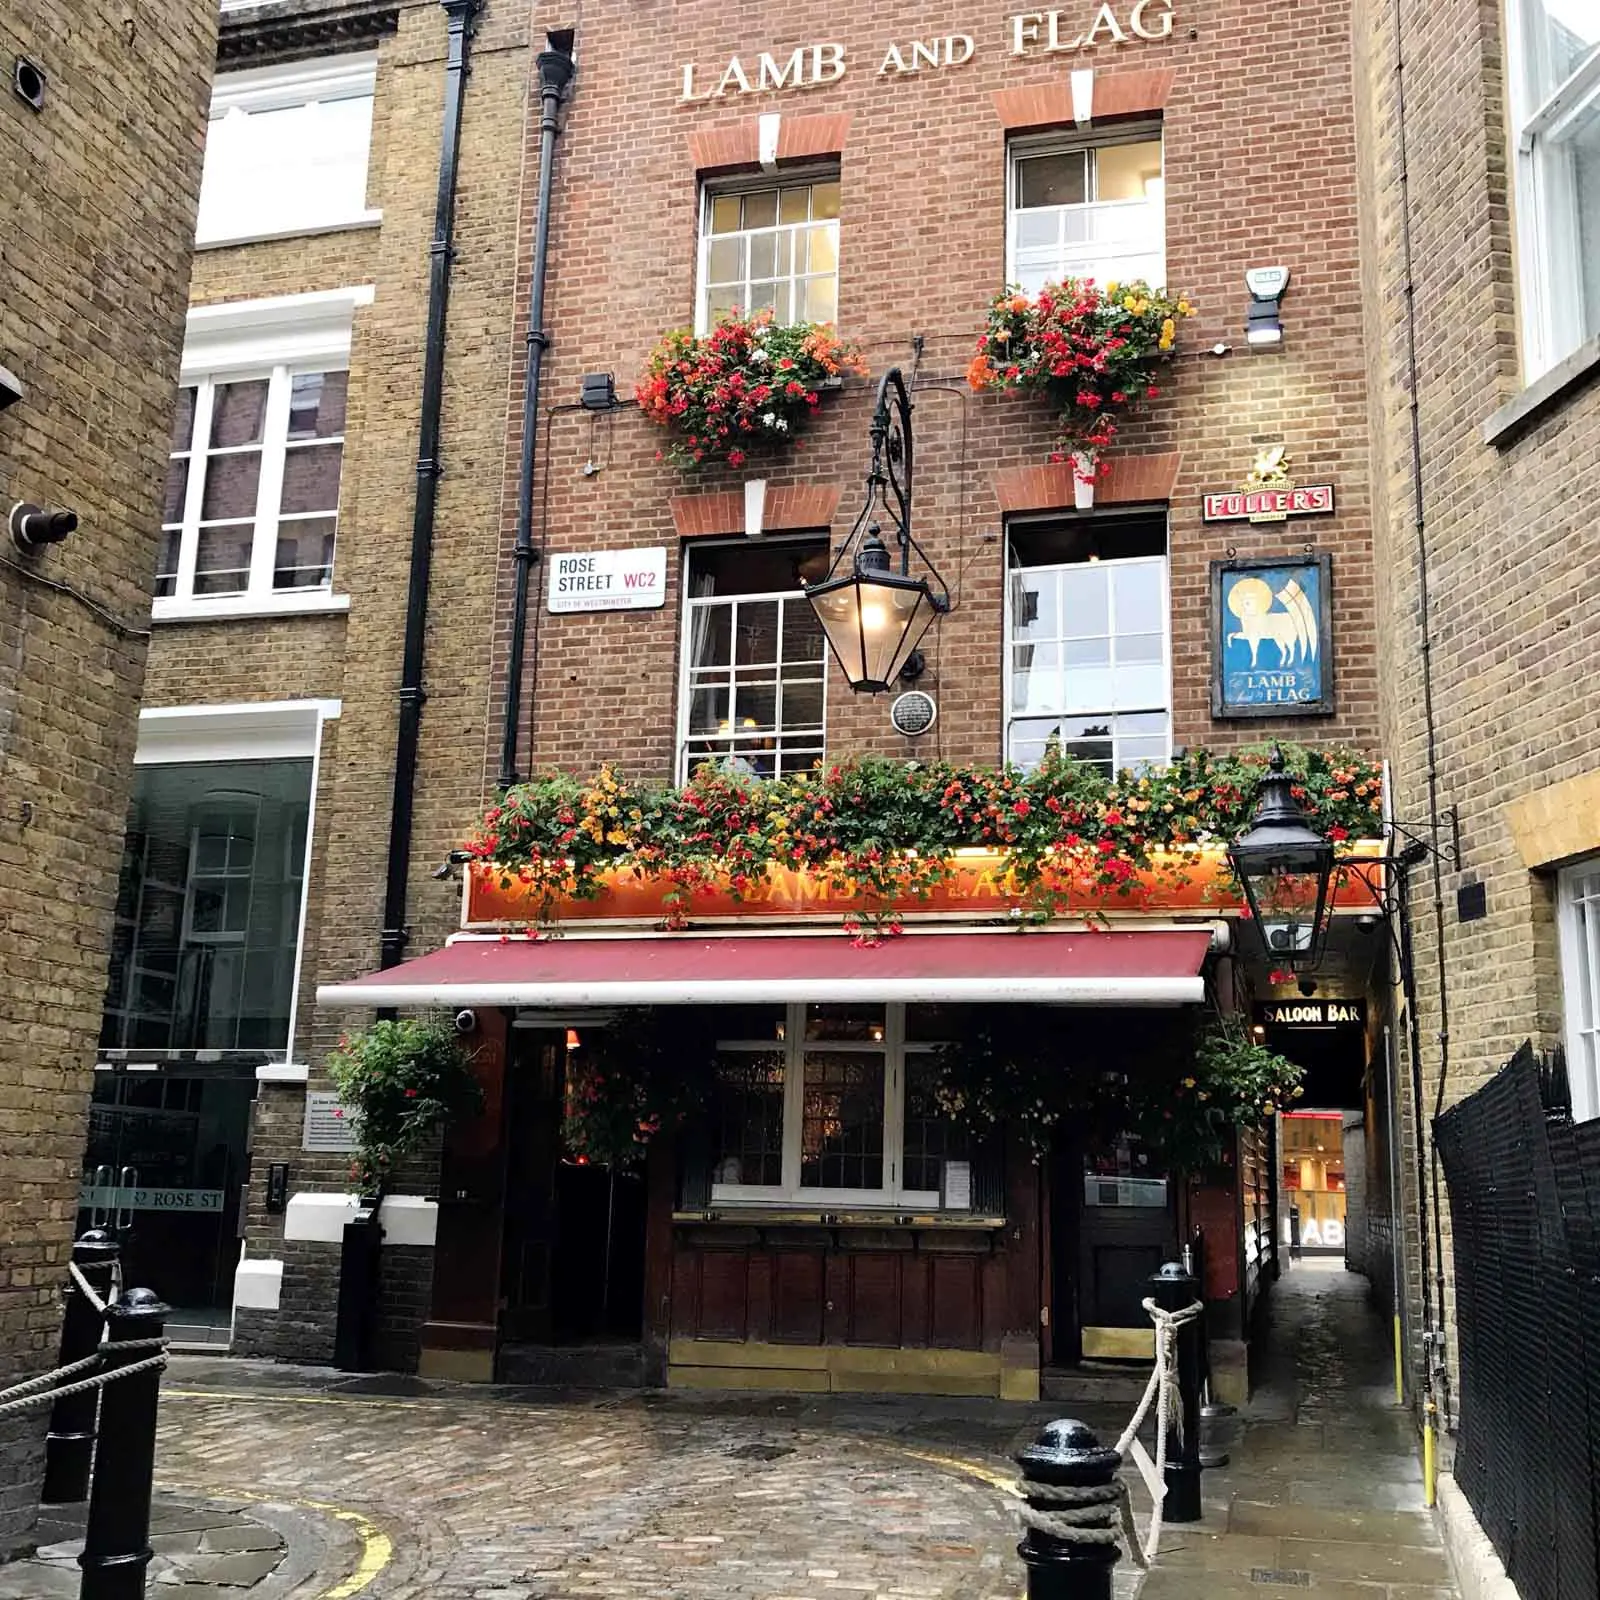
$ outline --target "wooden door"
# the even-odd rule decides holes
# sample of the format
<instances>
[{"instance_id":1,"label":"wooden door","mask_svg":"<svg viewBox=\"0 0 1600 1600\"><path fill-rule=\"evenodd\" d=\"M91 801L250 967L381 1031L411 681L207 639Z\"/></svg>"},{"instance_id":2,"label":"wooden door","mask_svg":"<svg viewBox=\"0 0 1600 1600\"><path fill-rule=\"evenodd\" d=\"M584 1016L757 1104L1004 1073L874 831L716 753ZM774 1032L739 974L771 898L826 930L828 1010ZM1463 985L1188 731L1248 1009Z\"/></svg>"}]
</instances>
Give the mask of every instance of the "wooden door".
<instances>
[{"instance_id":1,"label":"wooden door","mask_svg":"<svg viewBox=\"0 0 1600 1600\"><path fill-rule=\"evenodd\" d=\"M565 1054L565 1033L513 1030L508 1064L509 1140L502 1274L502 1338L513 1341L550 1343L554 1334L553 1270L557 1225L557 1176L562 1122Z\"/></svg>"}]
</instances>

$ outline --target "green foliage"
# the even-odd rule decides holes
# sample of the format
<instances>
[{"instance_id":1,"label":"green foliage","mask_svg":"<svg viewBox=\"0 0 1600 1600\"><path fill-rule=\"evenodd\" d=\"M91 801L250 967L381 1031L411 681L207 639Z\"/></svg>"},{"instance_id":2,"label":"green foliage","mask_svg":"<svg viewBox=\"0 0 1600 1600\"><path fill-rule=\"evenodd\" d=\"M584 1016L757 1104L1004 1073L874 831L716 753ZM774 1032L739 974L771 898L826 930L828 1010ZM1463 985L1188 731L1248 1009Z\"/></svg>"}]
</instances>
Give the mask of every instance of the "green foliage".
<instances>
[{"instance_id":1,"label":"green foliage","mask_svg":"<svg viewBox=\"0 0 1600 1600\"><path fill-rule=\"evenodd\" d=\"M471 1055L448 1020L408 1018L381 1022L344 1035L326 1063L345 1110L351 1118L358 1147L350 1175L365 1192L381 1192L399 1161L422 1147L445 1121L481 1106L481 1091L471 1071Z\"/></svg>"}]
</instances>

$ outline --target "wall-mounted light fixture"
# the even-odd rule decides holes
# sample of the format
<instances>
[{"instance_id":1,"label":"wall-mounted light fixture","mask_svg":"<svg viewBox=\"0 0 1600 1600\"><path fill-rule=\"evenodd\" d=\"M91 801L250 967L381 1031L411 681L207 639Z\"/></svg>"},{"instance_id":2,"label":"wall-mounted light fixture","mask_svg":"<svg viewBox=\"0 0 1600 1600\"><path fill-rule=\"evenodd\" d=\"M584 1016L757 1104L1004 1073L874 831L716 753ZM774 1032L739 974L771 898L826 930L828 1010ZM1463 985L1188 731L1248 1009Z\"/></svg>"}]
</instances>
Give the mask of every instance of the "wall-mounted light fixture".
<instances>
[{"instance_id":1,"label":"wall-mounted light fixture","mask_svg":"<svg viewBox=\"0 0 1600 1600\"><path fill-rule=\"evenodd\" d=\"M1280 302L1290 280L1290 270L1285 266L1249 268L1244 277L1251 296L1246 327L1246 340L1252 346L1265 346L1282 344L1283 330L1280 315Z\"/></svg>"}]
</instances>

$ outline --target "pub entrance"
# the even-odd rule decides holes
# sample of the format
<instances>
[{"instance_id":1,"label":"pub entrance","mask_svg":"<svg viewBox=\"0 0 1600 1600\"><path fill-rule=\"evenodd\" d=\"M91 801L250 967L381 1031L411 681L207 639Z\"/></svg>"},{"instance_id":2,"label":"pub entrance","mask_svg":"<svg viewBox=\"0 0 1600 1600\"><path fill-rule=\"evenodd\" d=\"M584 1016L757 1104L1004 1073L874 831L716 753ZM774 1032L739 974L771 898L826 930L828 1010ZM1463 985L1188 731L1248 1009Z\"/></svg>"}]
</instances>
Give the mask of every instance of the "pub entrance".
<instances>
[{"instance_id":1,"label":"pub entrance","mask_svg":"<svg viewBox=\"0 0 1600 1600\"><path fill-rule=\"evenodd\" d=\"M630 1386L642 1383L642 1333L646 1189L641 1171L620 1171L574 1159L563 1141L563 1127L571 1085L569 1071L584 1046L578 1029L518 1023L511 1028L508 1065L508 1149L501 1277L502 1299L498 1377L507 1382Z\"/></svg>"}]
</instances>

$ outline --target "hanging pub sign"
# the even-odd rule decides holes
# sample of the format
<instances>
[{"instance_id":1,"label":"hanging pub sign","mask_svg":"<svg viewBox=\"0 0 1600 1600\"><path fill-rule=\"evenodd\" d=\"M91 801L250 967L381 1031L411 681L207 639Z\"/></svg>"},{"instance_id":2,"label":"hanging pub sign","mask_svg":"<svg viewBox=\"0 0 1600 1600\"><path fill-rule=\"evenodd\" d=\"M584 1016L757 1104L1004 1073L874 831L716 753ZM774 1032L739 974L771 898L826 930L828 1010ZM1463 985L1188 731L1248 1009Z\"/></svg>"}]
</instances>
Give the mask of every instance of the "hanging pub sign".
<instances>
[{"instance_id":1,"label":"hanging pub sign","mask_svg":"<svg viewBox=\"0 0 1600 1600\"><path fill-rule=\"evenodd\" d=\"M1211 565L1213 650L1212 713L1218 719L1318 715L1333 711L1331 608L1331 557L1320 556L1220 562Z\"/></svg>"},{"instance_id":2,"label":"hanging pub sign","mask_svg":"<svg viewBox=\"0 0 1600 1600\"><path fill-rule=\"evenodd\" d=\"M615 610L660 608L665 605L667 548L650 547L640 549L595 551L551 556L549 564L548 610L555 614Z\"/></svg>"},{"instance_id":3,"label":"hanging pub sign","mask_svg":"<svg viewBox=\"0 0 1600 1600\"><path fill-rule=\"evenodd\" d=\"M1289 456L1283 446L1273 446L1259 452L1249 473L1237 490L1208 493L1203 496L1202 514L1204 522L1247 521L1254 523L1284 522L1291 516L1329 514L1335 511L1334 487L1330 484L1297 485L1289 474Z\"/></svg>"},{"instance_id":4,"label":"hanging pub sign","mask_svg":"<svg viewBox=\"0 0 1600 1600\"><path fill-rule=\"evenodd\" d=\"M1321 1029L1343 1025L1364 1025L1366 1020L1365 1001L1360 998L1299 998L1291 1000L1259 1002L1254 1007L1256 1021L1262 1025L1293 1029Z\"/></svg>"}]
</instances>

